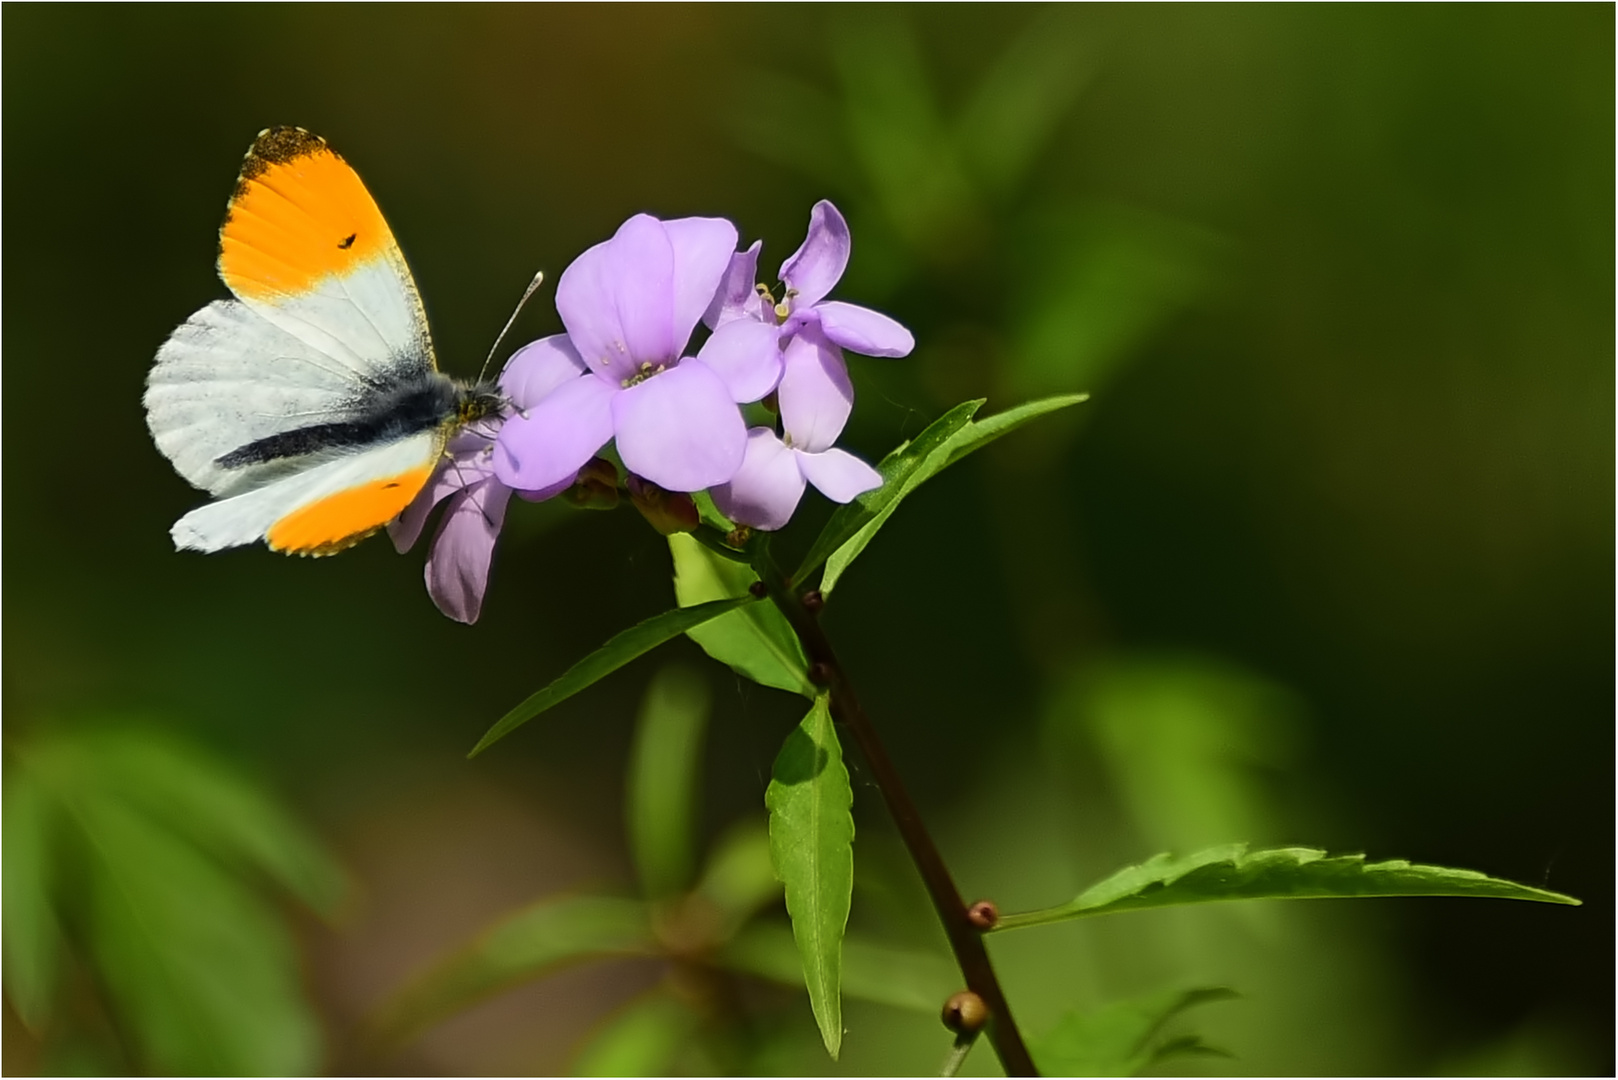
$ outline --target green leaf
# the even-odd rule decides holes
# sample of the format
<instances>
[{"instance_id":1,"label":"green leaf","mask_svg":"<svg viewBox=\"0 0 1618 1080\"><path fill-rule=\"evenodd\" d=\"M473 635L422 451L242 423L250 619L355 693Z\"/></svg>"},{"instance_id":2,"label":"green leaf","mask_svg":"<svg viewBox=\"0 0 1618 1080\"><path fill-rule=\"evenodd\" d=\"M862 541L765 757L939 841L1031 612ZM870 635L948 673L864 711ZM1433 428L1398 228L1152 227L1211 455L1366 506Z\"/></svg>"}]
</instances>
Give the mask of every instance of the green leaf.
<instances>
[{"instance_id":1,"label":"green leaf","mask_svg":"<svg viewBox=\"0 0 1618 1080\"><path fill-rule=\"evenodd\" d=\"M546 687L532 695L501 718L482 738L468 756L475 756L513 730L659 645L708 621L753 601L750 596L712 602L666 612L621 632L573 666Z\"/></svg>"},{"instance_id":2,"label":"green leaf","mask_svg":"<svg viewBox=\"0 0 1618 1080\"><path fill-rule=\"evenodd\" d=\"M1037 18L995 60L974 89L956 126L956 140L966 164L986 187L1003 197L1014 194L1095 71L1094 56L1075 48L1075 38L1064 12Z\"/></svg>"},{"instance_id":3,"label":"green leaf","mask_svg":"<svg viewBox=\"0 0 1618 1080\"><path fill-rule=\"evenodd\" d=\"M950 994L959 989L960 975L954 964L938 955L889 947L850 933L843 940L841 990L845 996L889 1006L936 1014ZM757 923L744 929L719 952L718 961L728 967L790 986L804 985L803 967L793 936L785 926Z\"/></svg>"},{"instance_id":4,"label":"green leaf","mask_svg":"<svg viewBox=\"0 0 1618 1080\"><path fill-rule=\"evenodd\" d=\"M55 813L50 799L38 782L23 769L14 770L5 780L3 822L3 880L4 988L22 1022L37 1035L47 1023L59 976L61 956L61 930L51 904L52 874L51 844Z\"/></svg>"},{"instance_id":5,"label":"green leaf","mask_svg":"<svg viewBox=\"0 0 1618 1080\"><path fill-rule=\"evenodd\" d=\"M387 1044L398 1041L435 1021L504 988L546 975L567 964L601 956L654 954L658 949L645 904L620 898L582 896L544 900L493 926L469 945L443 959L404 988L380 1009L370 1024L373 1037Z\"/></svg>"},{"instance_id":6,"label":"green leaf","mask_svg":"<svg viewBox=\"0 0 1618 1080\"><path fill-rule=\"evenodd\" d=\"M572 1075L595 1077L630 1076L662 1076L670 1074L669 1064L698 1026L700 1021L685 1004L660 988L632 1002L594 1033L575 1058Z\"/></svg>"},{"instance_id":7,"label":"green leaf","mask_svg":"<svg viewBox=\"0 0 1618 1080\"><path fill-rule=\"evenodd\" d=\"M829 594L844 572L891 516L898 504L921 484L969 454L1035 418L1086 400L1087 394L1069 394L1030 402L979 421L971 419L982 402L971 402L960 405L927 429L913 444L895 453L912 456L900 464L891 478L884 468L895 455L890 455L879 468L885 479L884 486L860 499L871 499L871 514L826 558L826 571L819 587L822 594ZM826 528L828 532L838 523L836 514ZM942 438L928 439L937 428ZM953 420L965 410L960 423Z\"/></svg>"},{"instance_id":8,"label":"green leaf","mask_svg":"<svg viewBox=\"0 0 1618 1080\"><path fill-rule=\"evenodd\" d=\"M1000 931L1122 911L1229 900L1411 896L1489 897L1577 905L1582 902L1564 895L1487 876L1475 871L1414 864L1400 859L1367 864L1363 855L1329 856L1322 849L1282 848L1247 853L1245 843L1219 846L1182 859L1163 853L1139 865L1126 868L1085 891L1070 903L1045 910L1003 916L994 930Z\"/></svg>"},{"instance_id":9,"label":"green leaf","mask_svg":"<svg viewBox=\"0 0 1618 1080\"><path fill-rule=\"evenodd\" d=\"M334 905L342 889L341 875L315 842L262 793L206 754L167 734L120 720L117 727L81 729L45 736L18 751L24 770L8 779L6 821L8 987L23 1016L37 1015L18 976L23 966L39 967L16 950L36 950L51 940L49 926L22 930L17 925L42 918L71 930L131 1056L144 1071L162 1074L307 1074L320 1063L319 1029L303 995L299 957L278 909L254 888L263 874L316 904ZM72 881L72 889L49 890L52 881ZM49 828L39 816L49 805Z\"/></svg>"},{"instance_id":10,"label":"green leaf","mask_svg":"<svg viewBox=\"0 0 1618 1080\"><path fill-rule=\"evenodd\" d=\"M74 741L99 789L112 794L231 865L261 872L321 913L331 915L347 891L343 872L314 838L265 794L206 753L167 734L149 729L124 727L79 735Z\"/></svg>"},{"instance_id":11,"label":"green leaf","mask_svg":"<svg viewBox=\"0 0 1618 1080\"><path fill-rule=\"evenodd\" d=\"M817 691L806 675L807 663L800 642L775 604L760 603L721 616L687 633L712 658L754 682L813 698ZM720 599L745 597L758 576L749 566L722 558L688 535L676 534L667 537L675 567L675 593L682 608Z\"/></svg>"},{"instance_id":12,"label":"green leaf","mask_svg":"<svg viewBox=\"0 0 1618 1080\"><path fill-rule=\"evenodd\" d=\"M771 853L776 872L785 886L786 902L813 1012L831 1058L839 1057L842 1033L840 990L843 937L851 905L854 825L851 813L852 791L826 697L820 696L802 722L787 738L774 764L765 800L770 814Z\"/></svg>"},{"instance_id":13,"label":"green leaf","mask_svg":"<svg viewBox=\"0 0 1618 1080\"><path fill-rule=\"evenodd\" d=\"M730 829L721 839L710 856L695 891L714 904L726 921L720 935L727 937L764 906L780 897L783 888L774 873L767 828L761 823L745 821Z\"/></svg>"},{"instance_id":14,"label":"green leaf","mask_svg":"<svg viewBox=\"0 0 1618 1080\"><path fill-rule=\"evenodd\" d=\"M1158 1041L1155 1037L1171 1018L1196 1005L1234 998L1234 992L1222 987L1163 993L1136 1000L1113 1003L1091 1014L1069 1013L1046 1036L1032 1041L1031 1051L1042 1074L1054 1076L1129 1076L1172 1055L1188 1053L1223 1053L1206 1046L1192 1035Z\"/></svg>"},{"instance_id":15,"label":"green leaf","mask_svg":"<svg viewBox=\"0 0 1618 1080\"><path fill-rule=\"evenodd\" d=\"M629 771L627 817L632 851L645 894L649 899L666 898L686 888L693 871L693 835L697 787L696 780L709 704L707 687L701 678L684 668L671 666L660 671L648 688L637 727Z\"/></svg>"},{"instance_id":16,"label":"green leaf","mask_svg":"<svg viewBox=\"0 0 1618 1080\"><path fill-rule=\"evenodd\" d=\"M319 1029L302 996L296 948L274 910L195 848L117 800L83 792L72 799L72 812L86 839L84 867L89 951L122 1029L130 1033L146 1072L173 1075L310 1075L320 1061Z\"/></svg>"},{"instance_id":17,"label":"green leaf","mask_svg":"<svg viewBox=\"0 0 1618 1080\"><path fill-rule=\"evenodd\" d=\"M947 439L966 425L984 403L985 398L959 404L932 423L915 438L891 451L876 467L883 480L882 486L857 497L834 512L793 577L794 584L804 583L813 571L879 517L884 521L892 505L908 493L907 481Z\"/></svg>"}]
</instances>

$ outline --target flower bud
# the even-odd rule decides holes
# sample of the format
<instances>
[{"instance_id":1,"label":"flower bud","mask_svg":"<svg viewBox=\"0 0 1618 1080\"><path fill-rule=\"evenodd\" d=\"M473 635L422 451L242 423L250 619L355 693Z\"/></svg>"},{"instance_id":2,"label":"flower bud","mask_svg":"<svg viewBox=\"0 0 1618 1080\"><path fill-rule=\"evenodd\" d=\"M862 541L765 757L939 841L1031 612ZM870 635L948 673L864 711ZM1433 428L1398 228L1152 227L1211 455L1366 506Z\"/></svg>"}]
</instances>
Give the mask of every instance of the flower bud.
<instances>
[{"instance_id":1,"label":"flower bud","mask_svg":"<svg viewBox=\"0 0 1618 1080\"><path fill-rule=\"evenodd\" d=\"M999 918L997 907L991 900L981 900L968 907L968 919L975 928L982 931L987 931L993 929Z\"/></svg>"},{"instance_id":2,"label":"flower bud","mask_svg":"<svg viewBox=\"0 0 1618 1080\"><path fill-rule=\"evenodd\" d=\"M975 1034L983 1028L989 1017L989 1009L981 997L970 990L963 990L956 993L947 1000L942 1010L941 1017L944 1026L959 1035Z\"/></svg>"},{"instance_id":3,"label":"flower bud","mask_svg":"<svg viewBox=\"0 0 1618 1080\"><path fill-rule=\"evenodd\" d=\"M627 484L633 504L653 527L664 535L694 531L700 523L699 511L689 494L667 491L632 474L628 476Z\"/></svg>"},{"instance_id":4,"label":"flower bud","mask_svg":"<svg viewBox=\"0 0 1618 1080\"><path fill-rule=\"evenodd\" d=\"M562 493L564 498L575 506L587 509L614 509L619 501L618 474L615 466L607 460L597 457L586 463L580 470L574 484Z\"/></svg>"}]
</instances>

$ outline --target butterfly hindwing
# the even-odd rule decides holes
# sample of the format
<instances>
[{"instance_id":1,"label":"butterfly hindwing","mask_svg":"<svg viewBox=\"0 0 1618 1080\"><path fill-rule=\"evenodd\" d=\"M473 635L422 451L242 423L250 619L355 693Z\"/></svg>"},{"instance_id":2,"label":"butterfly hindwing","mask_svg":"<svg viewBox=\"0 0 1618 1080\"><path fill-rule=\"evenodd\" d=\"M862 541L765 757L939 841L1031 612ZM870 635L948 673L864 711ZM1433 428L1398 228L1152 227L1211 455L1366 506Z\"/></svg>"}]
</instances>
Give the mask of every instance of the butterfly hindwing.
<instances>
[{"instance_id":1,"label":"butterfly hindwing","mask_svg":"<svg viewBox=\"0 0 1618 1080\"><path fill-rule=\"evenodd\" d=\"M429 430L373 447L340 453L251 491L205 505L183 516L170 530L177 548L212 552L265 539L272 549L290 554L319 555L336 552L364 538L401 513L428 482L442 457L445 436L438 430Z\"/></svg>"}]
</instances>

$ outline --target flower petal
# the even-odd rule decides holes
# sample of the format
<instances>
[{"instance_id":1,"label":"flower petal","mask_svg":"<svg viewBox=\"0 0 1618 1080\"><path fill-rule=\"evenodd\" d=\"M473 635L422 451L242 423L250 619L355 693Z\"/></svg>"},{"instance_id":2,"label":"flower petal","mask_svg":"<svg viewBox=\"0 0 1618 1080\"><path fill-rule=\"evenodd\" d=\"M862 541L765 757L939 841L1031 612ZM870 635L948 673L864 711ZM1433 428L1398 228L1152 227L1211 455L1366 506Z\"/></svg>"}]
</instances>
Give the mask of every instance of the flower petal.
<instances>
[{"instance_id":1,"label":"flower petal","mask_svg":"<svg viewBox=\"0 0 1618 1080\"><path fill-rule=\"evenodd\" d=\"M791 339L784 352L784 370L777 393L784 429L795 448L815 453L831 448L841 433L852 408L853 390L840 350L821 336L817 329L810 326Z\"/></svg>"},{"instance_id":2,"label":"flower petal","mask_svg":"<svg viewBox=\"0 0 1618 1080\"><path fill-rule=\"evenodd\" d=\"M879 488L884 482L877 470L846 451L834 448L818 453L798 452L797 459L799 467L805 478L828 498L837 503L847 503L858 495Z\"/></svg>"},{"instance_id":3,"label":"flower petal","mask_svg":"<svg viewBox=\"0 0 1618 1080\"><path fill-rule=\"evenodd\" d=\"M713 488L710 493L717 508L731 520L765 530L777 530L786 524L800 501L806 483L799 466L797 454L785 446L767 427L749 429L746 452L742 465L728 483Z\"/></svg>"},{"instance_id":4,"label":"flower petal","mask_svg":"<svg viewBox=\"0 0 1618 1080\"><path fill-rule=\"evenodd\" d=\"M590 370L616 383L635 374L642 363L665 364L678 358L674 324L675 299L673 247L662 222L642 213L628 219L611 239L588 249L563 271L556 290L556 306L573 344Z\"/></svg>"},{"instance_id":5,"label":"flower petal","mask_svg":"<svg viewBox=\"0 0 1618 1080\"><path fill-rule=\"evenodd\" d=\"M763 319L763 301L757 291L757 264L762 245L762 241L756 241L748 250L733 254L712 303L703 317L703 321L712 331L735 319L747 317Z\"/></svg>"},{"instance_id":6,"label":"flower petal","mask_svg":"<svg viewBox=\"0 0 1618 1080\"><path fill-rule=\"evenodd\" d=\"M783 365L779 329L774 325L747 319L736 319L719 326L696 356L724 380L734 400L739 403L758 401L775 388L780 379Z\"/></svg>"},{"instance_id":7,"label":"flower petal","mask_svg":"<svg viewBox=\"0 0 1618 1080\"><path fill-rule=\"evenodd\" d=\"M832 203L823 199L812 208L810 225L803 245L781 266L780 279L798 294L792 303L798 307L814 305L830 292L841 277L848 262L851 246L851 237L845 220Z\"/></svg>"},{"instance_id":8,"label":"flower petal","mask_svg":"<svg viewBox=\"0 0 1618 1080\"><path fill-rule=\"evenodd\" d=\"M901 324L885 315L860 306L834 301L823 301L816 306L821 328L827 338L842 347L863 355L878 357L903 357L914 349L914 336Z\"/></svg>"},{"instance_id":9,"label":"flower petal","mask_svg":"<svg viewBox=\"0 0 1618 1080\"><path fill-rule=\"evenodd\" d=\"M504 519L511 492L504 484L491 479L473 485L456 495L450 504L434 540L424 573L428 592L440 610L452 619L469 624L477 621L486 589L494 545Z\"/></svg>"},{"instance_id":10,"label":"flower petal","mask_svg":"<svg viewBox=\"0 0 1618 1080\"><path fill-rule=\"evenodd\" d=\"M557 334L536 340L521 348L509 358L499 378L500 389L520 409L531 409L550 392L587 371L586 366L566 334Z\"/></svg>"},{"instance_id":11,"label":"flower petal","mask_svg":"<svg viewBox=\"0 0 1618 1080\"><path fill-rule=\"evenodd\" d=\"M663 223L673 252L673 357L681 355L696 325L715 300L731 264L739 238L735 226L725 219L689 217Z\"/></svg>"},{"instance_id":12,"label":"flower petal","mask_svg":"<svg viewBox=\"0 0 1618 1080\"><path fill-rule=\"evenodd\" d=\"M536 503L545 501L561 493L574 485L578 478L578 473L574 473L555 483L539 489L516 489L514 493L526 501Z\"/></svg>"},{"instance_id":13,"label":"flower petal","mask_svg":"<svg viewBox=\"0 0 1618 1080\"><path fill-rule=\"evenodd\" d=\"M699 360L686 358L679 365L620 392L612 400L612 421L618 452L627 470L669 491L695 492L729 480L741 463L746 443L746 429L738 408L721 378Z\"/></svg>"},{"instance_id":14,"label":"flower petal","mask_svg":"<svg viewBox=\"0 0 1618 1080\"><path fill-rule=\"evenodd\" d=\"M446 462L399 516L387 524L387 530L397 552L403 555L413 547L434 508L439 502L453 494L464 486L457 473L451 470Z\"/></svg>"},{"instance_id":15,"label":"flower petal","mask_svg":"<svg viewBox=\"0 0 1618 1080\"><path fill-rule=\"evenodd\" d=\"M535 407L506 419L497 438L494 456L495 475L506 485L521 490L540 490L571 477L612 437L611 401L621 389L593 376L580 376L549 393Z\"/></svg>"}]
</instances>

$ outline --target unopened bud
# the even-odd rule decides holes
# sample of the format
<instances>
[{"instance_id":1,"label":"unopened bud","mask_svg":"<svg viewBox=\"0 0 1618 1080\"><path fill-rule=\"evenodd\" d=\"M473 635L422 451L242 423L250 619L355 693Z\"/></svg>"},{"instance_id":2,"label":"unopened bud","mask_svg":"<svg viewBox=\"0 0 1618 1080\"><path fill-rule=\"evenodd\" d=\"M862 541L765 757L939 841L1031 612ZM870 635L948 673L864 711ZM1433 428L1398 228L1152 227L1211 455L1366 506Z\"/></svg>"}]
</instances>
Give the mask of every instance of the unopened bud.
<instances>
[{"instance_id":1,"label":"unopened bud","mask_svg":"<svg viewBox=\"0 0 1618 1080\"><path fill-rule=\"evenodd\" d=\"M700 523L700 514L690 495L678 492L670 492L631 474L626 481L633 504L654 528L664 535L694 531Z\"/></svg>"},{"instance_id":2,"label":"unopened bud","mask_svg":"<svg viewBox=\"0 0 1618 1080\"><path fill-rule=\"evenodd\" d=\"M829 686L832 680L832 668L824 662L817 661L809 665L807 674L811 682L818 686Z\"/></svg>"},{"instance_id":3,"label":"unopened bud","mask_svg":"<svg viewBox=\"0 0 1618 1080\"><path fill-rule=\"evenodd\" d=\"M614 509L619 503L618 475L616 467L610 462L599 457L592 459L581 468L574 484L562 493L563 497L575 506L587 509Z\"/></svg>"},{"instance_id":4,"label":"unopened bud","mask_svg":"<svg viewBox=\"0 0 1618 1080\"><path fill-rule=\"evenodd\" d=\"M749 587L749 592L755 599L764 599L768 594L768 588L763 581L754 581Z\"/></svg>"},{"instance_id":5,"label":"unopened bud","mask_svg":"<svg viewBox=\"0 0 1618 1080\"><path fill-rule=\"evenodd\" d=\"M823 595L819 590L810 590L803 594L801 601L805 610L812 614L818 614L824 607L825 603Z\"/></svg>"},{"instance_id":6,"label":"unopened bud","mask_svg":"<svg viewBox=\"0 0 1618 1080\"><path fill-rule=\"evenodd\" d=\"M970 990L963 990L952 995L945 1003L940 1016L945 1027L956 1034L964 1035L975 1034L983 1028L989 1017L989 1009L981 997Z\"/></svg>"},{"instance_id":7,"label":"unopened bud","mask_svg":"<svg viewBox=\"0 0 1618 1080\"><path fill-rule=\"evenodd\" d=\"M997 923L999 918L998 909L992 901L986 900L981 900L968 907L968 918L974 927L982 931L987 931L993 928Z\"/></svg>"}]
</instances>

